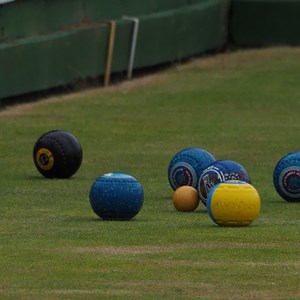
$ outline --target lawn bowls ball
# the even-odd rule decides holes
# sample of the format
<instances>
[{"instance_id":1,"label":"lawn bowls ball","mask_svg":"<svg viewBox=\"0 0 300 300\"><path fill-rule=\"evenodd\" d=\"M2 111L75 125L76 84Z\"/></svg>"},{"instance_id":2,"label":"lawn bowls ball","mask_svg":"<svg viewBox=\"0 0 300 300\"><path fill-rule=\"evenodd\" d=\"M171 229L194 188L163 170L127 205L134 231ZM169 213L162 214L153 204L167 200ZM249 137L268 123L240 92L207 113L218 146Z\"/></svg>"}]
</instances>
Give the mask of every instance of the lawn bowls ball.
<instances>
[{"instance_id":1,"label":"lawn bowls ball","mask_svg":"<svg viewBox=\"0 0 300 300\"><path fill-rule=\"evenodd\" d=\"M198 148L187 148L177 153L171 160L169 164L168 171L168 179L171 186L174 190L181 186L185 186L187 185L196 188L199 179L204 169L208 166L213 162L216 161L213 155L206 150Z\"/></svg>"},{"instance_id":2,"label":"lawn bowls ball","mask_svg":"<svg viewBox=\"0 0 300 300\"><path fill-rule=\"evenodd\" d=\"M293 152L286 155L279 160L275 167L273 174L273 182L276 190L281 197L288 202L300 202L300 152Z\"/></svg>"},{"instance_id":3,"label":"lawn bowls ball","mask_svg":"<svg viewBox=\"0 0 300 300\"><path fill-rule=\"evenodd\" d=\"M95 214L104 220L129 220L135 217L140 211L143 205L144 195L142 185L133 177L127 174L121 173L109 173L98 178L91 187L89 197L91 206Z\"/></svg>"},{"instance_id":4,"label":"lawn bowls ball","mask_svg":"<svg viewBox=\"0 0 300 300\"><path fill-rule=\"evenodd\" d=\"M214 162L204 170L198 182L197 189L200 198L202 202L206 205L207 196L210 190L218 183L230 180L235 180L244 181L248 183L251 183L250 177L244 167L238 163L234 161L228 160L219 160Z\"/></svg>"},{"instance_id":5,"label":"lawn bowls ball","mask_svg":"<svg viewBox=\"0 0 300 300\"><path fill-rule=\"evenodd\" d=\"M181 211L190 212L195 210L198 206L200 201L198 193L196 189L190 186L182 186L178 188L173 192L172 201L172 202L177 211Z\"/></svg>"},{"instance_id":6,"label":"lawn bowls ball","mask_svg":"<svg viewBox=\"0 0 300 300\"><path fill-rule=\"evenodd\" d=\"M63 130L54 130L46 133L41 136L37 141L34 146L33 153L33 158L35 165L37 169L44 177L49 178L68 178L75 174L80 167L82 162L82 158L83 154L81 145L75 136L68 132Z\"/></svg>"},{"instance_id":7,"label":"lawn bowls ball","mask_svg":"<svg viewBox=\"0 0 300 300\"><path fill-rule=\"evenodd\" d=\"M261 205L260 197L256 189L250 184L240 181L225 181L217 184L210 190L207 199L207 206L208 214L215 223L221 226L227 226L231 227L240 226L246 226L251 224L258 216L260 211Z\"/></svg>"}]
</instances>

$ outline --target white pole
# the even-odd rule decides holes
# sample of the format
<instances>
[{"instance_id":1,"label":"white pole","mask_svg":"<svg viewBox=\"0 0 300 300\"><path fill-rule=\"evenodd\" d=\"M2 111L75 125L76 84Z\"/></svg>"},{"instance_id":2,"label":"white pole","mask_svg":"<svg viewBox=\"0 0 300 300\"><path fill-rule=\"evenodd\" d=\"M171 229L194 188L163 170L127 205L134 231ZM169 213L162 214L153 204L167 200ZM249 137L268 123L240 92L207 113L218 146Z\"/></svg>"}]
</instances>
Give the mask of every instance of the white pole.
<instances>
[{"instance_id":1,"label":"white pole","mask_svg":"<svg viewBox=\"0 0 300 300\"><path fill-rule=\"evenodd\" d=\"M122 16L124 17L122 18L126 20L132 21L134 22L134 26L133 30L131 46L130 53L129 65L128 66L127 78L130 79L132 78L132 75L134 63L136 48L137 40L138 36L139 24L139 19L135 17Z\"/></svg>"}]
</instances>

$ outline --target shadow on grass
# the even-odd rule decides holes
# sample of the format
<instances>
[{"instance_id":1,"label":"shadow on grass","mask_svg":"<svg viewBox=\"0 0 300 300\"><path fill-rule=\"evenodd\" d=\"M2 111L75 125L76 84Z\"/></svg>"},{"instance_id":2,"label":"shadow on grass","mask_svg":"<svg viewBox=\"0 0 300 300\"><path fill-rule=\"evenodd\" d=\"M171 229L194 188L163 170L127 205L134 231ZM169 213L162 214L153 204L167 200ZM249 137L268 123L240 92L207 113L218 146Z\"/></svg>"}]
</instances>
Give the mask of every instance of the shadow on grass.
<instances>
[{"instance_id":1,"label":"shadow on grass","mask_svg":"<svg viewBox=\"0 0 300 300\"><path fill-rule=\"evenodd\" d=\"M23 176L24 179L33 180L54 181L60 181L79 180L83 180L87 178L81 177L77 177L63 178L49 178L36 174L38 175L29 175Z\"/></svg>"},{"instance_id":2,"label":"shadow on grass","mask_svg":"<svg viewBox=\"0 0 300 300\"><path fill-rule=\"evenodd\" d=\"M210 229L227 230L225 231L232 230L256 230L257 228L263 226L255 223L254 223L244 226L221 226L217 224L212 221L211 224L202 224L201 227L203 228Z\"/></svg>"},{"instance_id":3,"label":"shadow on grass","mask_svg":"<svg viewBox=\"0 0 300 300\"><path fill-rule=\"evenodd\" d=\"M164 210L167 212L167 211L172 213L185 214L207 214L207 209L205 205L200 201L198 207L193 211L179 211L173 206L171 210L169 209ZM162 198L162 201L169 201L170 205L172 205L172 196L164 196L160 198Z\"/></svg>"},{"instance_id":4,"label":"shadow on grass","mask_svg":"<svg viewBox=\"0 0 300 300\"><path fill-rule=\"evenodd\" d=\"M127 220L128 219L103 219L99 217L95 216L77 216L79 217L72 216L74 217L70 217L66 218L67 221L72 222L76 222L80 223L85 222L91 223L89 222L97 223L95 222L112 223L128 223L126 222L135 223L146 223L148 220L142 218L138 218L138 217Z\"/></svg>"},{"instance_id":5,"label":"shadow on grass","mask_svg":"<svg viewBox=\"0 0 300 300\"><path fill-rule=\"evenodd\" d=\"M268 204L277 205L299 205L300 203L300 201L297 202L287 201L283 199L272 199L267 201Z\"/></svg>"}]
</instances>

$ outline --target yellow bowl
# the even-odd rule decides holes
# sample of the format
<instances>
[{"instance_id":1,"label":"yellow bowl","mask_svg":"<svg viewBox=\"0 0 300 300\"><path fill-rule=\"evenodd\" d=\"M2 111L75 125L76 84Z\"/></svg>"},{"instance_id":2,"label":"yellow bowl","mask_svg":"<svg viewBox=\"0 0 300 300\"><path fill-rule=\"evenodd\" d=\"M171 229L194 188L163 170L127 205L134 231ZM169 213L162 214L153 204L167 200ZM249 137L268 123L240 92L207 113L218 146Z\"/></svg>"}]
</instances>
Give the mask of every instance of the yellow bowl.
<instances>
[{"instance_id":1,"label":"yellow bowl","mask_svg":"<svg viewBox=\"0 0 300 300\"><path fill-rule=\"evenodd\" d=\"M246 226L252 223L259 215L261 204L260 197L256 189L252 185L242 181L228 181L216 185L209 193L207 201L207 206L208 212L212 220L217 224L221 226Z\"/></svg>"}]
</instances>

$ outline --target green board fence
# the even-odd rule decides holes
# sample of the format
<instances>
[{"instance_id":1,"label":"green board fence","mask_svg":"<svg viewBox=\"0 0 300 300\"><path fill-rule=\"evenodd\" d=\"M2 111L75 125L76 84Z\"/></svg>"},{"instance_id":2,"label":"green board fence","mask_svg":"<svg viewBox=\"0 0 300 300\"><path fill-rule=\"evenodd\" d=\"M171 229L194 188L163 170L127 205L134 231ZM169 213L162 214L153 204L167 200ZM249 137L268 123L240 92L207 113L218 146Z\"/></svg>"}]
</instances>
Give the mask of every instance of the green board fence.
<instances>
[{"instance_id":1,"label":"green board fence","mask_svg":"<svg viewBox=\"0 0 300 300\"><path fill-rule=\"evenodd\" d=\"M94 78L105 74L110 28L109 18L113 18L116 23L116 31L111 71L116 72L126 71L128 67L132 40L133 22L123 19L122 11L139 18L139 28L134 65L135 69L177 60L211 49L219 48L226 43L226 26L229 1L219 0L201 1L165 0L149 1L141 6L141 1L112 0L108 1L66 1L24 1L20 0L2 7L2 15L10 9L18 21L12 24L9 20L3 21L2 40L0 44L0 98L8 97L51 88L68 84L80 79ZM56 9L60 13L55 15Z\"/></svg>"},{"instance_id":2,"label":"green board fence","mask_svg":"<svg viewBox=\"0 0 300 300\"><path fill-rule=\"evenodd\" d=\"M178 9L198 3L209 2L209 0L148 0L146 1L136 0L47 0L15 0L17 1L0 6L0 40L13 39L37 35L45 34L56 31L65 30L69 27L84 21L95 21L111 19L121 19L123 15L141 16L174 9Z\"/></svg>"},{"instance_id":3,"label":"green board fence","mask_svg":"<svg viewBox=\"0 0 300 300\"><path fill-rule=\"evenodd\" d=\"M109 75L108 68L113 73L129 71L130 54L134 53L132 70L180 60L211 50L217 50L226 46L229 38L234 45L240 47L266 46L282 44L300 45L300 37L298 30L300 23L300 0L154 0L30 0L17 0L0 6L0 99L11 97L71 84L81 79L98 78ZM134 26L138 24L136 48L132 47ZM137 18L138 23L124 19L124 15ZM116 24L116 32L112 34L111 20ZM112 39L114 43L113 51L109 52L109 43ZM110 52L112 60L109 65Z\"/></svg>"}]
</instances>

